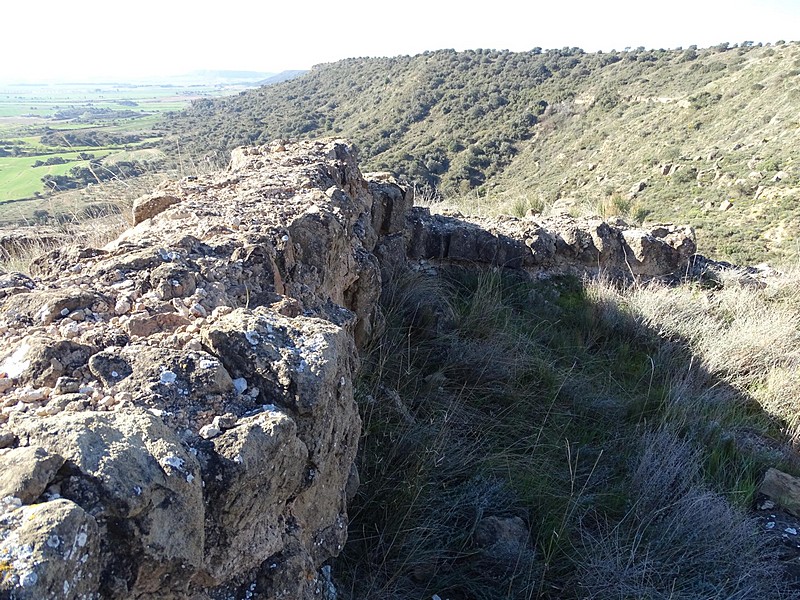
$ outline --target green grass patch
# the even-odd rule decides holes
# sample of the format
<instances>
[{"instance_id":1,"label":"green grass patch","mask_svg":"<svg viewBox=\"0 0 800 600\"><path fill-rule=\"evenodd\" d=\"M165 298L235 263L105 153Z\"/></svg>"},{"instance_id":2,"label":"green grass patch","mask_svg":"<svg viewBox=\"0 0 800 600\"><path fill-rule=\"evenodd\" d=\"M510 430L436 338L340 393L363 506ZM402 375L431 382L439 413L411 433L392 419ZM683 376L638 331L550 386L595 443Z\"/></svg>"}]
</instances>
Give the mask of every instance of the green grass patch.
<instances>
[{"instance_id":1,"label":"green grass patch","mask_svg":"<svg viewBox=\"0 0 800 600\"><path fill-rule=\"evenodd\" d=\"M45 175L65 175L72 167L86 164L72 162L67 165L55 165L32 169L33 162L59 156L70 159L76 152L85 152L100 158L110 155L109 162L149 159L164 160L164 152L147 149L162 137L156 129L165 113L185 109L193 98L209 95L217 96L239 91L215 86L92 84L70 84L66 85L0 85L0 147L11 156L0 156L0 202L30 198L46 191L40 180ZM76 143L61 145L58 131L74 135L68 139ZM48 134L48 143L43 143L42 136ZM102 144L89 146L78 142ZM82 131L90 135L77 136Z\"/></svg>"},{"instance_id":2,"label":"green grass patch","mask_svg":"<svg viewBox=\"0 0 800 600\"><path fill-rule=\"evenodd\" d=\"M33 163L42 159L42 155L27 157L0 157L0 202L17 199L33 197L36 193L45 191L41 179L46 175L63 175L76 166L85 166L89 163L78 159L78 152L67 152L56 155L70 161L62 164L43 166L32 168Z\"/></svg>"}]
</instances>

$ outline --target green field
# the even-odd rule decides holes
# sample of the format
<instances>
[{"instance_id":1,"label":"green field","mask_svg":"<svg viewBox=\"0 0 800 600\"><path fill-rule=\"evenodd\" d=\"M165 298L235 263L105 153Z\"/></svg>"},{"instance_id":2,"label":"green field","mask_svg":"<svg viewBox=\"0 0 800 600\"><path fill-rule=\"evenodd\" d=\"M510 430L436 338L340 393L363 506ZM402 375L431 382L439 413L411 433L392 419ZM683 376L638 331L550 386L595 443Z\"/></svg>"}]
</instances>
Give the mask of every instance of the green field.
<instances>
[{"instance_id":1,"label":"green field","mask_svg":"<svg viewBox=\"0 0 800 600\"><path fill-rule=\"evenodd\" d=\"M48 174L53 175L59 175L66 174L72 167L86 165L89 161L77 161L77 152L63 153L59 155L69 161L64 164L50 165L33 168L33 164L36 160L40 160L39 156L9 157L0 157L0 201L28 198L43 190L42 177Z\"/></svg>"},{"instance_id":2,"label":"green field","mask_svg":"<svg viewBox=\"0 0 800 600\"><path fill-rule=\"evenodd\" d=\"M160 137L156 127L165 113L186 108L194 98L235 94L246 87L241 85L170 85L166 84L140 85L110 83L104 84L86 84L34 85L0 85L0 203L15 201L15 210L0 210L0 222L12 213L20 212L20 201L29 200L32 206L52 190L41 181L44 176L67 176L74 167L89 167L87 155L91 155L94 166L111 167L121 162L138 162L153 166L162 164L165 157L161 151L154 148ZM67 161L62 164L36 164L57 158ZM70 142L77 139L93 143ZM94 135L93 139L87 140L86 135Z\"/></svg>"}]
</instances>

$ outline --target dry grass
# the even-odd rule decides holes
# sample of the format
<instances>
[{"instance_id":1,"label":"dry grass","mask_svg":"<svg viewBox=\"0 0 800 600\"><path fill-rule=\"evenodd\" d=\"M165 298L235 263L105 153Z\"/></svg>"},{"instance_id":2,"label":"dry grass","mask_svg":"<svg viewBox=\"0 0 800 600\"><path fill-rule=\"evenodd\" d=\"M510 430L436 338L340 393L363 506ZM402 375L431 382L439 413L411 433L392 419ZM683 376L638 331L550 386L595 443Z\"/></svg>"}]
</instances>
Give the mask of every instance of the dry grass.
<instances>
[{"instance_id":1,"label":"dry grass","mask_svg":"<svg viewBox=\"0 0 800 600\"><path fill-rule=\"evenodd\" d=\"M739 391L752 396L765 411L786 422L792 436L798 436L797 416L800 411L800 329L800 280L796 271L790 271L785 274L770 278L760 290L731 277L721 289L708 290L695 286L670 287L655 285L635 289L619 299L644 327L658 332L665 337L679 339L688 346L694 358L696 367L701 367Z\"/></svg>"},{"instance_id":2,"label":"dry grass","mask_svg":"<svg viewBox=\"0 0 800 600\"><path fill-rule=\"evenodd\" d=\"M106 181L81 189L69 190L48 194L38 198L4 203L0 223L2 227L36 225L42 221L37 214L47 214L47 221L78 224L99 215L130 211L134 199L151 191L160 183L176 174L166 173L151 173L135 177Z\"/></svg>"},{"instance_id":3,"label":"dry grass","mask_svg":"<svg viewBox=\"0 0 800 600\"><path fill-rule=\"evenodd\" d=\"M612 525L604 522L598 526L588 524L582 530L582 557L578 564L582 597L596 599L648 598L654 600L687 600L699 598L721 600L783 597L780 574L775 555L758 531L758 524L740 509L733 506L722 496L706 489L701 478L701 451L669 430L664 429L643 436L631 473L631 510L622 520Z\"/></svg>"},{"instance_id":4,"label":"dry grass","mask_svg":"<svg viewBox=\"0 0 800 600\"><path fill-rule=\"evenodd\" d=\"M78 190L71 190L52 194L40 199L33 199L4 205L3 217L0 223L19 237L21 242L0 247L0 270L28 273L31 260L59 246L76 243L94 247L101 247L114 239L132 225L132 206L135 199L149 192L171 175L164 173L153 173L137 177L104 182Z\"/></svg>"},{"instance_id":5,"label":"dry grass","mask_svg":"<svg viewBox=\"0 0 800 600\"><path fill-rule=\"evenodd\" d=\"M91 247L101 247L115 239L130 226L129 221L121 214L115 214L82 221L81 223L60 225L45 241L37 238L35 225L31 227L31 236L11 251L7 251L0 247L0 271L11 272L18 272L29 274L31 261L56 248L70 244L79 244Z\"/></svg>"},{"instance_id":6,"label":"dry grass","mask_svg":"<svg viewBox=\"0 0 800 600\"><path fill-rule=\"evenodd\" d=\"M365 428L361 455L364 486L352 511L351 539L338 566L346 598L515 598L665 599L782 597L780 567L746 513L765 466L781 465L791 451L784 444L796 384L798 292L790 275L757 290L730 280L715 291L692 284L670 287L656 284L624 288L607 281L511 282L497 271L433 277L411 273L394 279L386 291L388 329L367 358L361 396ZM520 515L530 527L534 548L505 570L482 555L471 535L483 515ZM379 393L383 383L397 390L401 405Z\"/></svg>"},{"instance_id":7,"label":"dry grass","mask_svg":"<svg viewBox=\"0 0 800 600\"><path fill-rule=\"evenodd\" d=\"M428 207L433 212L442 212L455 211L477 218L497 217L501 215L519 217L534 215L548 217L565 211L573 217L600 217L606 219L613 217L621 217L633 224L642 224L649 213L644 204L635 199L629 199L620 194L605 196L598 195L595 201L586 199L565 203L548 199L520 186L499 192L476 190L466 194L420 194L415 199L415 205Z\"/></svg>"},{"instance_id":8,"label":"dry grass","mask_svg":"<svg viewBox=\"0 0 800 600\"><path fill-rule=\"evenodd\" d=\"M798 385L800 295L793 274L778 277L759 289L729 277L714 291L698 284L618 286L608 281L513 283L496 271L453 276L443 272L438 277L408 273L386 286L387 329L368 359L362 392L365 428L361 455L364 486L354 508L350 542L336 568L346 585L344 597L424 598L436 594L453 598L731 599L782 598L780 567L747 513L762 473L770 465L792 471L792 452L786 438L797 430ZM487 562L471 536L482 516L519 515L530 525L533 548L511 568ZM397 390L402 406L376 391L382 383Z\"/></svg>"},{"instance_id":9,"label":"dry grass","mask_svg":"<svg viewBox=\"0 0 800 600\"><path fill-rule=\"evenodd\" d=\"M428 207L434 213L457 211L463 214L478 218L484 218L505 215L519 217L523 217L529 214L547 215L552 207L552 203L526 189L519 188L512 191L505 192L501 195L477 190L464 194L421 193L415 197L414 205Z\"/></svg>"}]
</instances>

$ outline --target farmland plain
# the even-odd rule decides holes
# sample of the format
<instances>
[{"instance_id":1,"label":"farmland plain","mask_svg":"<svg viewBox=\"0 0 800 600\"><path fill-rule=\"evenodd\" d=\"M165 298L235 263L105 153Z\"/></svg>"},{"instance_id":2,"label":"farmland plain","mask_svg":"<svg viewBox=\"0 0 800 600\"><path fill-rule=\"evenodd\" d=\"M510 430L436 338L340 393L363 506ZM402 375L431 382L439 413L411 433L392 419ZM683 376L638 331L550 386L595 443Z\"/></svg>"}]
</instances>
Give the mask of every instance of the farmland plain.
<instances>
[{"instance_id":1,"label":"farmland plain","mask_svg":"<svg viewBox=\"0 0 800 600\"><path fill-rule=\"evenodd\" d=\"M135 174L159 172L166 166L166 155L155 146L162 137L157 125L166 112L182 110L197 98L222 96L237 93L253 85L247 81L227 84L152 83L144 84L114 83L27 84L0 84L0 226L35 221L44 217L58 217L66 212L74 212L76 206L60 207L59 191L82 188L87 203L98 202L92 193L85 192L86 183L117 180L123 184ZM75 193L67 195L74 201Z\"/></svg>"}]
</instances>

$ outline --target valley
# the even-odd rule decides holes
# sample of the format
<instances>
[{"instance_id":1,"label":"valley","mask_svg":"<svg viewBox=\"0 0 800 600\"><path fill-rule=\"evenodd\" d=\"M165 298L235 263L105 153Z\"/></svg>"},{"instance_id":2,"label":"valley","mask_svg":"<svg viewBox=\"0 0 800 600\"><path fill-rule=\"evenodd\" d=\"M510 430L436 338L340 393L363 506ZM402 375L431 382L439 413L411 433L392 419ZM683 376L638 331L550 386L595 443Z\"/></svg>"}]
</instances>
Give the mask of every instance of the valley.
<instances>
[{"instance_id":1,"label":"valley","mask_svg":"<svg viewBox=\"0 0 800 600\"><path fill-rule=\"evenodd\" d=\"M69 190L85 191L88 186L110 181L124 184L142 175L152 176L165 170L169 157L156 145L163 135L158 126L166 113L186 108L196 99L237 93L254 85L254 81L217 82L209 75L209 83L197 83L194 79L136 84L121 83L0 84L0 224L40 221L49 217L72 216L96 203L105 204L105 210L111 208L111 204L86 193L86 201L75 203L76 194L67 195L72 200L64 205L64 197L54 193Z\"/></svg>"}]
</instances>

